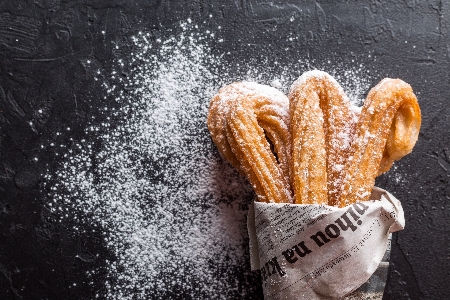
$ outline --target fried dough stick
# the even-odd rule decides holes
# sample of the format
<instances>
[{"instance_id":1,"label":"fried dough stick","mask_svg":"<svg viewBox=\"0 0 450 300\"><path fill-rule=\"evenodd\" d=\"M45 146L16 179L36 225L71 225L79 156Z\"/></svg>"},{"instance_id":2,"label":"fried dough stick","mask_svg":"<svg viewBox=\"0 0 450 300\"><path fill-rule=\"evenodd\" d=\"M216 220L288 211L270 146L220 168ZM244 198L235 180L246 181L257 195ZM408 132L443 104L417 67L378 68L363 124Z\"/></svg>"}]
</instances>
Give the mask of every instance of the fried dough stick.
<instances>
[{"instance_id":1,"label":"fried dough stick","mask_svg":"<svg viewBox=\"0 0 450 300\"><path fill-rule=\"evenodd\" d=\"M347 161L344 169L346 173L343 184L342 194L339 201L339 206L343 207L358 201L364 201L369 199L377 175L384 170L388 170L394 161L399 159L411 152L418 138L421 122L420 107L410 85L399 79L392 79L386 78L370 91L362 109L357 126L356 138L352 146L353 153Z\"/></svg>"},{"instance_id":2,"label":"fried dough stick","mask_svg":"<svg viewBox=\"0 0 450 300\"><path fill-rule=\"evenodd\" d=\"M354 125L358 116L351 107L351 103L338 83L327 73L315 70L304 73L291 87L289 96L290 102L290 121L292 140L292 157L293 173L292 184L294 191L295 203L304 204L325 204L334 205L338 203L343 177L343 171L346 160L351 152L350 148L354 133Z\"/></svg>"},{"instance_id":3,"label":"fried dough stick","mask_svg":"<svg viewBox=\"0 0 450 300\"><path fill-rule=\"evenodd\" d=\"M214 141L222 155L247 177L254 189L259 201L286 203L292 202L292 193L289 180L290 176L290 141L288 107L288 100L286 96L277 90L270 87L248 82L242 82L232 84L220 89L218 94L212 98L208 118L208 126ZM273 145L273 153L272 151L268 139Z\"/></svg>"}]
</instances>

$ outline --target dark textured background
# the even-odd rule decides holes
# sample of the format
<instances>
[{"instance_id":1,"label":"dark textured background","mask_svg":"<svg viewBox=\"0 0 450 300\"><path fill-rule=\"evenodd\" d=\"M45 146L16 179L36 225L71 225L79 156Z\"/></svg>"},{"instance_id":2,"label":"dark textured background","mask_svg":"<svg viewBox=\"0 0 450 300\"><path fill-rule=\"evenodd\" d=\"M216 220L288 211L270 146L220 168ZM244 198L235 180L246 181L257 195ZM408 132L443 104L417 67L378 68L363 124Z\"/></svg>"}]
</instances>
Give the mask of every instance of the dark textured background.
<instances>
[{"instance_id":1,"label":"dark textured background","mask_svg":"<svg viewBox=\"0 0 450 300\"><path fill-rule=\"evenodd\" d=\"M151 31L155 36L163 35L178 22L190 18L195 22L209 21L204 26L214 28L221 24L224 43L212 44L216 52L232 52L228 59L234 62L270 54L283 64L289 64L299 57L320 61L330 60L345 65L355 59L373 71L373 85L384 77L399 77L412 85L420 101L423 117L422 131L414 152L399 162L397 171L405 177L398 183L387 175L378 179L378 186L388 189L402 200L407 222L407 229L394 236L391 265L385 299L447 299L450 294L450 94L449 58L450 52L450 3L443 1L275 1L239 0L183 1L143 0L123 1L2 0L0 4L0 290L0 299L89 299L103 292L101 271L95 279L94 288L86 284L85 272L103 265L103 259L95 257L96 253L107 254L97 236L74 236L64 224L57 224L43 206L47 200L42 189L43 173L56 169L59 159L54 150L39 146L53 142L70 146L71 140L79 138L93 115L99 123L102 117L97 108L114 104L104 103L104 90L93 79L92 69L86 65L87 59L107 72L113 67L113 59L124 55L130 36L140 31ZM299 37L294 43L285 41L288 34ZM120 45L120 53L113 51L114 45Z\"/></svg>"}]
</instances>

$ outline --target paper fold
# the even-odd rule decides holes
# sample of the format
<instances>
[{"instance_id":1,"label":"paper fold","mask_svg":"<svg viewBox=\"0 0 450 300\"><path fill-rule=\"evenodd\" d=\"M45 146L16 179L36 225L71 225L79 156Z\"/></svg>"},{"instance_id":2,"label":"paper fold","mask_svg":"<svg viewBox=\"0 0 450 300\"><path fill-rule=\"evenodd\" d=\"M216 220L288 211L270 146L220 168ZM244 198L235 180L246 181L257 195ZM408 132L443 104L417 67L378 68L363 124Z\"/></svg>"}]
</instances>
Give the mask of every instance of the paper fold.
<instances>
[{"instance_id":1,"label":"paper fold","mask_svg":"<svg viewBox=\"0 0 450 300\"><path fill-rule=\"evenodd\" d=\"M338 299L351 292L367 281L378 266L386 250L389 234L404 229L404 215L400 201L384 190L374 187L370 201L360 202L343 208L321 205L300 205L256 202L250 207L248 219L248 228L250 239L250 253L252 270L261 270L265 299Z\"/></svg>"}]
</instances>

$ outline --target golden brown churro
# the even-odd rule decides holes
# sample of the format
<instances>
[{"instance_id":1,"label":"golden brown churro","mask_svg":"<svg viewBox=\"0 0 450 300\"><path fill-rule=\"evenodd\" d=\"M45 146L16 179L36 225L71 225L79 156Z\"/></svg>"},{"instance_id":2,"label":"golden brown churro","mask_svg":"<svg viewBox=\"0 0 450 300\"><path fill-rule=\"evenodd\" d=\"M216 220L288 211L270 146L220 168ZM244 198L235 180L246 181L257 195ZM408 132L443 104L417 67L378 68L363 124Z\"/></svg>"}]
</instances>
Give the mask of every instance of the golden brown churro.
<instances>
[{"instance_id":1,"label":"golden brown churro","mask_svg":"<svg viewBox=\"0 0 450 300\"><path fill-rule=\"evenodd\" d=\"M235 101L237 96L241 94L245 91L244 85L240 85L236 83L222 87L217 94L211 99L210 104L207 122L208 128L211 134L211 136L221 155L235 168L240 171L240 164L232 150L226 136L227 122L227 116L231 103Z\"/></svg>"},{"instance_id":2,"label":"golden brown churro","mask_svg":"<svg viewBox=\"0 0 450 300\"><path fill-rule=\"evenodd\" d=\"M327 73L319 71L305 72L292 86L288 98L276 89L254 83L244 82L231 84L220 89L218 94L212 97L208 117L208 127L221 155L246 176L254 188L259 201L284 203L291 202L302 204L323 204L344 206L359 201L368 200L377 175L389 170L394 162L410 152L417 140L421 122L420 109L416 98L409 85L398 79L385 79L371 90L360 113L354 108L338 83Z\"/></svg>"},{"instance_id":3,"label":"golden brown churro","mask_svg":"<svg viewBox=\"0 0 450 300\"><path fill-rule=\"evenodd\" d=\"M385 166L389 166L394 161L411 152L418 138L421 121L420 107L410 85L399 79L392 79L386 78L370 91L364 104L357 126L356 138L352 146L353 152L345 167L346 176L344 180L342 193L339 206L342 207L355 202L368 200L381 164L381 170Z\"/></svg>"},{"instance_id":4,"label":"golden brown churro","mask_svg":"<svg viewBox=\"0 0 450 300\"><path fill-rule=\"evenodd\" d=\"M310 71L303 74L292 86L289 94L292 142L293 185L296 203L310 204L314 203L334 205L338 202L343 176L343 169L347 158L350 152L350 145L353 138L356 115L348 99L340 85L327 73L319 71Z\"/></svg>"},{"instance_id":5,"label":"golden brown churro","mask_svg":"<svg viewBox=\"0 0 450 300\"><path fill-rule=\"evenodd\" d=\"M247 177L254 188L260 201L292 202L292 194L289 181L290 141L288 107L288 100L286 96L274 88L248 82L232 83L220 90L218 95L213 97L208 117L208 127L215 142L223 156L240 169ZM272 152L268 139L274 147ZM227 108L219 109L222 104ZM233 99L231 103L229 99Z\"/></svg>"}]
</instances>

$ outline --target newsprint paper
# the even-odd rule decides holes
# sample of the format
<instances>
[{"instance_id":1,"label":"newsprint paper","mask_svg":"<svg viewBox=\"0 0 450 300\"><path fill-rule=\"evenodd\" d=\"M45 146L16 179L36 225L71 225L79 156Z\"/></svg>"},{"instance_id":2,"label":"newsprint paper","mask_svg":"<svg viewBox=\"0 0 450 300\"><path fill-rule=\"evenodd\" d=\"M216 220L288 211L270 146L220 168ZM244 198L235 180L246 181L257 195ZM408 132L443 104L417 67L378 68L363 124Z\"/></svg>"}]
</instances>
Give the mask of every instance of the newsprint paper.
<instances>
[{"instance_id":1,"label":"newsprint paper","mask_svg":"<svg viewBox=\"0 0 450 300\"><path fill-rule=\"evenodd\" d=\"M375 187L369 201L361 202L341 208L324 205L306 205L254 202L249 211L248 224L252 270L260 269L265 299L340 299L366 282L377 268L386 250L389 234L404 229L404 214L400 202L386 191Z\"/></svg>"}]
</instances>

